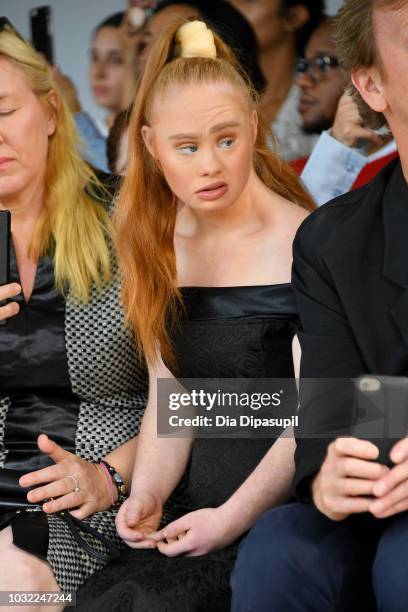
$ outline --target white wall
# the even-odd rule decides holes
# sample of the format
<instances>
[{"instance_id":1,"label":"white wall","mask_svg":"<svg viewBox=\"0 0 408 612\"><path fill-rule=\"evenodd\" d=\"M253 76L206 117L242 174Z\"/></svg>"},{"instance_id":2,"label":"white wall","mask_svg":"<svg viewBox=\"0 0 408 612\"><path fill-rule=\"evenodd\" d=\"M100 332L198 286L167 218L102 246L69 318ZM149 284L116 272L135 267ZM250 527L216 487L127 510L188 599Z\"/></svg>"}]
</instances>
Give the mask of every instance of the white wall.
<instances>
[{"instance_id":1,"label":"white wall","mask_svg":"<svg viewBox=\"0 0 408 612\"><path fill-rule=\"evenodd\" d=\"M79 92L82 105L87 110L95 117L102 120L104 113L94 104L90 90L87 72L90 37L93 28L105 18L114 13L125 9L127 5L127 0L44 0L0 0L0 15L6 16L24 36L29 37L30 32L28 12L33 7L47 4L51 6L53 11L55 32L54 39L54 47L56 63L60 66L61 70L73 78Z\"/></svg>"},{"instance_id":2,"label":"white wall","mask_svg":"<svg viewBox=\"0 0 408 612\"><path fill-rule=\"evenodd\" d=\"M327 13L332 15L336 13L342 2L342 0L326 0Z\"/></svg>"},{"instance_id":3,"label":"white wall","mask_svg":"<svg viewBox=\"0 0 408 612\"><path fill-rule=\"evenodd\" d=\"M54 37L56 62L64 72L73 79L79 92L82 106L96 118L102 120L103 112L94 104L90 90L87 73L89 44L91 32L96 25L106 17L118 11L126 9L127 0L43 0L53 9L55 33ZM29 37L29 22L28 13L30 9L41 4L41 0L0 0L0 15L7 16L17 29L25 36ZM341 0L326 0L328 13L333 14L341 4Z\"/></svg>"}]
</instances>

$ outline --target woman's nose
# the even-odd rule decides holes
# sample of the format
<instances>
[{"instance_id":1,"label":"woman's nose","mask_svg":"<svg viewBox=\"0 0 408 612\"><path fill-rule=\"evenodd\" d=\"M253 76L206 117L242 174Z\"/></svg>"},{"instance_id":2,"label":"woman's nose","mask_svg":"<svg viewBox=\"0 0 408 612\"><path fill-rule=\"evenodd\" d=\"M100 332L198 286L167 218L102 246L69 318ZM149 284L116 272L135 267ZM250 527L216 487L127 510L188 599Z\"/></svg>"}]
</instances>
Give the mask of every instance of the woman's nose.
<instances>
[{"instance_id":1,"label":"woman's nose","mask_svg":"<svg viewBox=\"0 0 408 612\"><path fill-rule=\"evenodd\" d=\"M221 168L221 164L218 156L215 151L209 149L203 151L200 161L200 174L204 176L207 175L211 175L211 176L215 175L219 172Z\"/></svg>"},{"instance_id":2,"label":"woman's nose","mask_svg":"<svg viewBox=\"0 0 408 612\"><path fill-rule=\"evenodd\" d=\"M94 72L95 75L100 78L105 76L106 74L106 62L102 60L99 60L94 62L93 68Z\"/></svg>"}]
</instances>

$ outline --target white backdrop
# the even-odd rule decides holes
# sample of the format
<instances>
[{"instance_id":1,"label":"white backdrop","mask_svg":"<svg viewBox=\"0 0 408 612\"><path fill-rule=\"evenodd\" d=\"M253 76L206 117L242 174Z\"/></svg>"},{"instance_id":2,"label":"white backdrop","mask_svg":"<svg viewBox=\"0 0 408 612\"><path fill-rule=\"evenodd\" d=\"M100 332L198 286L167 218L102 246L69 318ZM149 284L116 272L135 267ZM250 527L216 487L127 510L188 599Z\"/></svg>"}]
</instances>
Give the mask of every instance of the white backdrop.
<instances>
[{"instance_id":1,"label":"white backdrop","mask_svg":"<svg viewBox=\"0 0 408 612\"><path fill-rule=\"evenodd\" d=\"M331 14L335 14L336 10L337 11L341 4L342 0L326 0L327 12L327 13Z\"/></svg>"},{"instance_id":2,"label":"white backdrop","mask_svg":"<svg viewBox=\"0 0 408 612\"><path fill-rule=\"evenodd\" d=\"M55 33L54 37L56 62L62 70L73 79L79 92L82 106L96 118L102 120L103 112L94 105L89 86L87 73L88 65L88 56L90 37L93 28L106 17L118 11L126 9L127 0L45 0L43 4L50 4L53 10ZM30 9L41 4L41 0L0 0L0 14L8 17L19 31L25 36L29 36L29 22L28 13ZM341 3L341 0L326 0L328 13L333 14Z\"/></svg>"}]
</instances>

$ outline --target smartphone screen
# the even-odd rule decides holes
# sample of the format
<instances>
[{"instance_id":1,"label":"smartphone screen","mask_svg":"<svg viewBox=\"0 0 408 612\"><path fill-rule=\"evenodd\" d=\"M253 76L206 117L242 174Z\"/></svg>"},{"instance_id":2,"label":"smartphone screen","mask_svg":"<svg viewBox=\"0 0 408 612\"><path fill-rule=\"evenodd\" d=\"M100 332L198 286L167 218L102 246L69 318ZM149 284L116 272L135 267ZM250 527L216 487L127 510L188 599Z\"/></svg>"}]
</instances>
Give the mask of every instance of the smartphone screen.
<instances>
[{"instance_id":1,"label":"smartphone screen","mask_svg":"<svg viewBox=\"0 0 408 612\"><path fill-rule=\"evenodd\" d=\"M48 62L52 65L54 64L53 41L53 33L52 10L50 6L42 6L31 9L30 13L31 35L32 43L35 49L40 53L44 55Z\"/></svg>"},{"instance_id":2,"label":"smartphone screen","mask_svg":"<svg viewBox=\"0 0 408 612\"><path fill-rule=\"evenodd\" d=\"M11 216L9 211L0 211L0 286L8 284L10 279L10 258L11 224ZM7 320L0 321L0 325L5 325ZM0 302L0 306L6 305L4 301Z\"/></svg>"}]
</instances>

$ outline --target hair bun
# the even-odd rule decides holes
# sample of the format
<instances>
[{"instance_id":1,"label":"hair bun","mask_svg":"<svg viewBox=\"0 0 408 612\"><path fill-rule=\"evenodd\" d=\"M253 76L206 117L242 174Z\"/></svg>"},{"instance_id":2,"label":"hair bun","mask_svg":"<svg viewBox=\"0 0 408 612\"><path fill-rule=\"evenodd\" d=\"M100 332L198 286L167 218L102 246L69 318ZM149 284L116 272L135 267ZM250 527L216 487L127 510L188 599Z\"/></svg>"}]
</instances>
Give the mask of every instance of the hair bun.
<instances>
[{"instance_id":1,"label":"hair bun","mask_svg":"<svg viewBox=\"0 0 408 612\"><path fill-rule=\"evenodd\" d=\"M174 53L174 57L188 58L201 57L216 59L217 52L212 31L208 29L205 23L199 20L195 20L182 25L177 32L175 37L176 43Z\"/></svg>"}]
</instances>

